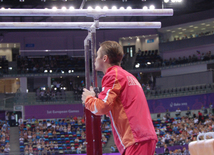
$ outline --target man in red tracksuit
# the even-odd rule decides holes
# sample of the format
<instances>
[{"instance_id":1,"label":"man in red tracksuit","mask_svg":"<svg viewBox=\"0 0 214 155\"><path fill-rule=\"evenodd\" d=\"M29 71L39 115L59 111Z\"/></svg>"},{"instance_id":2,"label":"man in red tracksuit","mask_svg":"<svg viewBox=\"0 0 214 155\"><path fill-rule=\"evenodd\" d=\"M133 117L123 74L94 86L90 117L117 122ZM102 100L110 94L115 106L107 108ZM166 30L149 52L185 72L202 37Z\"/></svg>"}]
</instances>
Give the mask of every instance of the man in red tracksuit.
<instances>
[{"instance_id":1,"label":"man in red tracksuit","mask_svg":"<svg viewBox=\"0 0 214 155\"><path fill-rule=\"evenodd\" d=\"M123 51L122 47L117 42L113 41L106 41L101 43L98 51L97 52L97 57L95 63L95 70L104 72L104 76L102 80L102 90L100 93L98 98L95 97L95 93L91 86L90 90L84 89L82 96L82 100L86 108L96 115L100 115L107 114L111 119L111 124L115 142L119 151L123 155L154 155L157 139L147 102L145 95L141 86L135 77L131 74L120 67L120 64L123 57Z\"/></svg>"}]
</instances>

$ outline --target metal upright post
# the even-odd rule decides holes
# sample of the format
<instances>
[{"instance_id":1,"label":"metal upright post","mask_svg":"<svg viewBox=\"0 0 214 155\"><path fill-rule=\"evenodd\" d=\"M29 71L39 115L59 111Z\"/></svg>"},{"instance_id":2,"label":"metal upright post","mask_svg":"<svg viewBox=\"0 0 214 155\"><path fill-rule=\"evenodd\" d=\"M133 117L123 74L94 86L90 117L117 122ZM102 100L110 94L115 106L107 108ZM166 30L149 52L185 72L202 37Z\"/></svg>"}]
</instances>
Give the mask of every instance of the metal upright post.
<instances>
[{"instance_id":1,"label":"metal upright post","mask_svg":"<svg viewBox=\"0 0 214 155\"><path fill-rule=\"evenodd\" d=\"M94 147L94 151L95 151L93 155L102 155L102 144L101 137L102 139L101 126L101 117L99 116L93 115L93 133ZM96 27L98 23L98 22L96 19L95 22L94 27L92 27L91 36L91 51L92 67L92 75L93 83L93 87L96 88L98 87L97 82L97 73L95 69L95 61L97 53L96 48Z\"/></svg>"},{"instance_id":2,"label":"metal upright post","mask_svg":"<svg viewBox=\"0 0 214 155\"><path fill-rule=\"evenodd\" d=\"M92 132L93 132L92 118L92 114L89 110L85 109L85 117L86 129L86 133L87 155L93 155L94 153L93 147L94 148L93 136ZM89 45L89 41L91 38L91 34L92 33L88 32L88 35L84 41L84 45L85 59L85 78L86 88L89 89L90 85L90 65L89 58L90 60Z\"/></svg>"},{"instance_id":3,"label":"metal upright post","mask_svg":"<svg viewBox=\"0 0 214 155\"><path fill-rule=\"evenodd\" d=\"M89 58L90 60L89 47L89 41L91 38L91 32L88 32L88 36L85 38L84 43L84 48L85 62L85 78L86 88L89 89L90 85L90 65Z\"/></svg>"},{"instance_id":4,"label":"metal upright post","mask_svg":"<svg viewBox=\"0 0 214 155\"><path fill-rule=\"evenodd\" d=\"M162 0L162 9L164 9L164 0Z\"/></svg>"}]
</instances>

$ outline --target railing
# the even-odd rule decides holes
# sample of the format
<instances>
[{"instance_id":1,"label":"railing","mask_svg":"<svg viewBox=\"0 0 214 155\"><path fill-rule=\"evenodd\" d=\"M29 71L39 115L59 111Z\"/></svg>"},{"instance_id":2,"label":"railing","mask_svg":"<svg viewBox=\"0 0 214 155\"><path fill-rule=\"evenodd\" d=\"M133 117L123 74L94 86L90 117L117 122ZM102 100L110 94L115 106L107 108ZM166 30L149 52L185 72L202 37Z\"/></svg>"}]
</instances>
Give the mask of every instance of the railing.
<instances>
[{"instance_id":1,"label":"railing","mask_svg":"<svg viewBox=\"0 0 214 155\"><path fill-rule=\"evenodd\" d=\"M6 97L8 98L4 98L0 100L0 105L1 109L9 109L13 108L14 104L14 97Z\"/></svg>"},{"instance_id":2,"label":"railing","mask_svg":"<svg viewBox=\"0 0 214 155\"><path fill-rule=\"evenodd\" d=\"M151 113L151 116L153 120L161 119L162 121L163 116L167 114L165 113L169 113L170 114L170 118L180 117L183 118L181 117L186 117L186 116L190 117L193 116L193 113L198 114L198 110L199 111L204 115L207 115L211 113L212 115L213 113L213 109L211 108L206 108L205 109L204 109L188 110L190 111L186 110L182 110L178 116L175 114L179 114L178 113L174 111L170 111L161 113ZM187 114L189 111L190 113L188 116ZM206 113L205 110L206 109Z\"/></svg>"},{"instance_id":3,"label":"railing","mask_svg":"<svg viewBox=\"0 0 214 155\"><path fill-rule=\"evenodd\" d=\"M149 67L149 66L146 68L136 68L131 70L127 70L132 73L133 72L141 72L139 71L145 72L154 71L158 71L168 69L172 69L173 67L173 69L181 67L192 66L196 65L205 64L214 63L214 60L209 60L205 61L201 61L189 63L174 65L167 66L153 67Z\"/></svg>"},{"instance_id":4,"label":"railing","mask_svg":"<svg viewBox=\"0 0 214 155\"><path fill-rule=\"evenodd\" d=\"M14 105L29 105L48 104L64 104L81 103L81 94L76 94L75 95L73 91L67 91L64 98L62 97L46 100L47 99L42 100L34 93L17 93L13 96L7 97L0 100L0 108L3 109L9 109L13 108ZM148 91L146 90L144 91L147 99L155 99L166 98L182 96L186 96L202 94L213 93L214 91L214 83L212 84L207 84L199 85L187 86L174 88L155 90Z\"/></svg>"},{"instance_id":5,"label":"railing","mask_svg":"<svg viewBox=\"0 0 214 155\"><path fill-rule=\"evenodd\" d=\"M4 98L0 100L0 109L3 110L11 110L16 105L30 105L47 104L70 104L81 103L81 94L75 95L74 92L70 91L68 91L65 93L65 97L61 97L51 98L49 100L43 99L45 100L41 100L35 93L17 93L13 96Z\"/></svg>"},{"instance_id":6,"label":"railing","mask_svg":"<svg viewBox=\"0 0 214 155\"><path fill-rule=\"evenodd\" d=\"M148 91L150 92L145 91L145 96L146 94L147 99L151 99L166 98L172 97L185 96L202 94L213 93L214 91L214 84L207 84L209 85L203 84L205 85L198 85L181 87L168 89L158 90L154 90ZM3 103L6 103L5 106L8 104L14 103L14 105L26 105L45 104L66 104L77 103L81 103L81 94L75 95L74 92L70 91L66 92L66 98L64 99L57 99L51 100L45 101L47 100L42 101L36 97L35 93L17 93L14 98L11 98L4 101ZM2 104L2 101L0 101L0 104ZM11 107L11 105L8 105L8 107Z\"/></svg>"},{"instance_id":7,"label":"railing","mask_svg":"<svg viewBox=\"0 0 214 155\"><path fill-rule=\"evenodd\" d=\"M145 91L146 98L149 99L167 98L171 97L186 96L202 94L213 93L214 91L214 83L212 84L205 84L197 85L178 87L166 89L154 90L149 91Z\"/></svg>"},{"instance_id":8,"label":"railing","mask_svg":"<svg viewBox=\"0 0 214 155\"><path fill-rule=\"evenodd\" d=\"M73 91L67 91L63 97L61 96L60 96L53 98L46 99L42 99L34 93L17 93L15 96L13 101L14 105L26 105L43 104L63 104L80 103L81 101L81 96L80 94L76 95L75 96Z\"/></svg>"},{"instance_id":9,"label":"railing","mask_svg":"<svg viewBox=\"0 0 214 155\"><path fill-rule=\"evenodd\" d=\"M81 94L76 95L73 91L67 91L66 94L65 98L57 98L48 100L44 100L42 101L41 99L37 97L35 93L17 93L12 97L3 98L0 102L0 107L6 109L11 108L15 105L29 105L48 104L64 104L81 103ZM145 92L146 97L148 100L151 99L169 98L171 97L186 96L202 94L213 93L214 91L214 83L212 84L196 85L192 86L178 87L177 88L165 89L146 91Z\"/></svg>"},{"instance_id":10,"label":"railing","mask_svg":"<svg viewBox=\"0 0 214 155\"><path fill-rule=\"evenodd\" d=\"M61 75L68 76L83 76L85 75L84 72L76 72L72 73L73 72L69 73L33 73L17 74L0 74L0 76L4 77L4 78L9 77L16 78L25 76L23 77L37 77L52 76L63 76Z\"/></svg>"}]
</instances>

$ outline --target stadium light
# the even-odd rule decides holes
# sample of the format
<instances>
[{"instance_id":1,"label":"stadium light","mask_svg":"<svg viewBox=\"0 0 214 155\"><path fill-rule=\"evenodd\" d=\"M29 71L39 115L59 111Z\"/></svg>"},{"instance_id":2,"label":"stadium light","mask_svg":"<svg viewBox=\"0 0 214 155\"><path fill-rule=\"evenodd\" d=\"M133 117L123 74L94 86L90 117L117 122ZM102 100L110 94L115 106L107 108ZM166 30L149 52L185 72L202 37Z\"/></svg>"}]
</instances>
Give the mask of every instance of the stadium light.
<instances>
[{"instance_id":1,"label":"stadium light","mask_svg":"<svg viewBox=\"0 0 214 155\"><path fill-rule=\"evenodd\" d=\"M129 6L128 5L127 10L131 10L132 8L133 7Z\"/></svg>"},{"instance_id":2,"label":"stadium light","mask_svg":"<svg viewBox=\"0 0 214 155\"><path fill-rule=\"evenodd\" d=\"M112 10L117 10L117 8L118 7L114 6L113 5Z\"/></svg>"},{"instance_id":3,"label":"stadium light","mask_svg":"<svg viewBox=\"0 0 214 155\"><path fill-rule=\"evenodd\" d=\"M149 8L150 10L154 10L155 8L154 4L153 6L152 4Z\"/></svg>"},{"instance_id":4,"label":"stadium light","mask_svg":"<svg viewBox=\"0 0 214 155\"><path fill-rule=\"evenodd\" d=\"M70 10L74 10L75 9L74 6L70 6L69 9Z\"/></svg>"},{"instance_id":5,"label":"stadium light","mask_svg":"<svg viewBox=\"0 0 214 155\"><path fill-rule=\"evenodd\" d=\"M105 6L104 5L103 10L108 10L108 8L109 7Z\"/></svg>"},{"instance_id":6,"label":"stadium light","mask_svg":"<svg viewBox=\"0 0 214 155\"><path fill-rule=\"evenodd\" d=\"M92 10L94 9L90 6L88 6L87 8L88 10Z\"/></svg>"},{"instance_id":7,"label":"stadium light","mask_svg":"<svg viewBox=\"0 0 214 155\"><path fill-rule=\"evenodd\" d=\"M181 3L183 1L181 0L163 0L162 3L164 2L165 3Z\"/></svg>"},{"instance_id":8,"label":"stadium light","mask_svg":"<svg viewBox=\"0 0 214 155\"><path fill-rule=\"evenodd\" d=\"M139 68L140 66L140 64L138 62L135 66L135 68Z\"/></svg>"},{"instance_id":9,"label":"stadium light","mask_svg":"<svg viewBox=\"0 0 214 155\"><path fill-rule=\"evenodd\" d=\"M64 10L68 9L64 6L60 9Z\"/></svg>"},{"instance_id":10,"label":"stadium light","mask_svg":"<svg viewBox=\"0 0 214 155\"><path fill-rule=\"evenodd\" d=\"M121 10L122 10L126 9L123 7L118 8Z\"/></svg>"},{"instance_id":11,"label":"stadium light","mask_svg":"<svg viewBox=\"0 0 214 155\"><path fill-rule=\"evenodd\" d=\"M57 10L57 7L55 6L51 8L53 9L51 10Z\"/></svg>"},{"instance_id":12,"label":"stadium light","mask_svg":"<svg viewBox=\"0 0 214 155\"><path fill-rule=\"evenodd\" d=\"M95 9L95 10L99 10L97 11L101 10L101 7L100 6L96 6Z\"/></svg>"},{"instance_id":13,"label":"stadium light","mask_svg":"<svg viewBox=\"0 0 214 155\"><path fill-rule=\"evenodd\" d=\"M145 6L144 5L143 10L147 10L148 8L149 7Z\"/></svg>"},{"instance_id":14,"label":"stadium light","mask_svg":"<svg viewBox=\"0 0 214 155\"><path fill-rule=\"evenodd\" d=\"M183 1L181 0L171 0L172 3L181 3Z\"/></svg>"}]
</instances>

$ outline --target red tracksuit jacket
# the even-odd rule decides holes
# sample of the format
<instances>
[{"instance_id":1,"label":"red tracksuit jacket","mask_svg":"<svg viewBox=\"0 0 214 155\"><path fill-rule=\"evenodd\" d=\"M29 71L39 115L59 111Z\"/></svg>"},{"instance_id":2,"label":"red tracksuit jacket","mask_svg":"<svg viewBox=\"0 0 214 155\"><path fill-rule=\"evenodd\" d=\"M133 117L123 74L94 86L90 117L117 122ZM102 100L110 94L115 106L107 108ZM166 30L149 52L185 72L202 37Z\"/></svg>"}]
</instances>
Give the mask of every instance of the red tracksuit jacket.
<instances>
[{"instance_id":1,"label":"red tracksuit jacket","mask_svg":"<svg viewBox=\"0 0 214 155\"><path fill-rule=\"evenodd\" d=\"M134 76L128 72L124 70L119 66L111 66L107 71L104 76L102 80L102 92L100 93L98 98L90 96L86 97L85 107L89 110L96 115L101 115L106 114L111 117L111 121L112 131L114 136L114 140L120 153L123 154L126 148L136 143L136 142L140 142L148 140L156 140L157 142L157 137L154 128L151 117L146 98L143 91L142 87Z\"/></svg>"}]
</instances>

